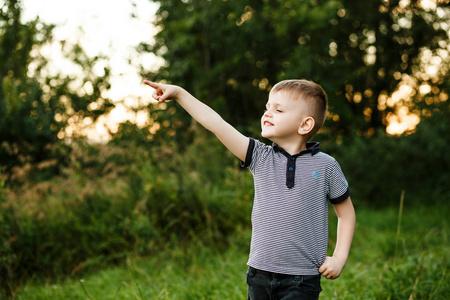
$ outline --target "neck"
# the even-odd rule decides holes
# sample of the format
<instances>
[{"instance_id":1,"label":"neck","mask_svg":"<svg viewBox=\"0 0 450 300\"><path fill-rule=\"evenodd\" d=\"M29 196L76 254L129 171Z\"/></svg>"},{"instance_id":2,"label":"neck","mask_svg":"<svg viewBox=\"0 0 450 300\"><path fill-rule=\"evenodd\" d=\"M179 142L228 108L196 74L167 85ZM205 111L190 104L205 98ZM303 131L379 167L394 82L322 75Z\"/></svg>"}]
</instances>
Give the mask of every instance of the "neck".
<instances>
[{"instance_id":1,"label":"neck","mask_svg":"<svg viewBox=\"0 0 450 300\"><path fill-rule=\"evenodd\" d=\"M307 149L306 146L306 141L302 140L301 141L297 141L299 140L291 142L283 141L276 142L278 141L272 141L282 148L288 153L291 155L293 155L297 154L302 151Z\"/></svg>"}]
</instances>

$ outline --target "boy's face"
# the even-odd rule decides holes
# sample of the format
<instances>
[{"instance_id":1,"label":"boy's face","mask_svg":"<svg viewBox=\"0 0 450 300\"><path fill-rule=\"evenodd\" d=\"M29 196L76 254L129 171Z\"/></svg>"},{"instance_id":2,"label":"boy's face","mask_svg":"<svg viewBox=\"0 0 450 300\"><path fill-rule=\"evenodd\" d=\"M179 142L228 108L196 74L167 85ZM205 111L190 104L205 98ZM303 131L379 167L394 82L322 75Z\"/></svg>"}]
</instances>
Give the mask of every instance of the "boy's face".
<instances>
[{"instance_id":1,"label":"boy's face","mask_svg":"<svg viewBox=\"0 0 450 300\"><path fill-rule=\"evenodd\" d=\"M278 144L283 141L290 141L299 137L299 129L304 118L307 117L305 105L302 105L303 101L300 99L292 99L288 93L281 91L269 94L269 99L266 105L266 110L261 119L262 136Z\"/></svg>"}]
</instances>

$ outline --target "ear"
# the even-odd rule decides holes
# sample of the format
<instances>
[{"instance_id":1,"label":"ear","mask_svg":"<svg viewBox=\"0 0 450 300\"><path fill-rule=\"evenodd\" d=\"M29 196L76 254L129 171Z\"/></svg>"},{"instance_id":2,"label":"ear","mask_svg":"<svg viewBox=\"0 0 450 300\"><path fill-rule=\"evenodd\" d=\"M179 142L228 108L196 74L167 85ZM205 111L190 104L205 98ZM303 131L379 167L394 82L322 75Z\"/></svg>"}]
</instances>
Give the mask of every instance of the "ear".
<instances>
[{"instance_id":1,"label":"ear","mask_svg":"<svg viewBox=\"0 0 450 300\"><path fill-rule=\"evenodd\" d=\"M301 135L306 135L311 132L315 125L315 121L313 117L307 117L303 119L298 129L298 133Z\"/></svg>"}]
</instances>

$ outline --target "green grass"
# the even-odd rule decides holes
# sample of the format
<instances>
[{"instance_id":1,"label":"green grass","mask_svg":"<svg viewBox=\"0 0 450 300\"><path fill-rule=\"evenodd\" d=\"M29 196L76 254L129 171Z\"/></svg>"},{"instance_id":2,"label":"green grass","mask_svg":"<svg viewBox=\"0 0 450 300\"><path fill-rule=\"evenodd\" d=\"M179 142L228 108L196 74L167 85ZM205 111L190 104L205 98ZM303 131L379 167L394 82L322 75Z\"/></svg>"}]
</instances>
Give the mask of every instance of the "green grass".
<instances>
[{"instance_id":1,"label":"green grass","mask_svg":"<svg viewBox=\"0 0 450 300\"><path fill-rule=\"evenodd\" d=\"M104 270L81 279L68 280L64 282L31 284L24 286L17 295L17 299L241 299L246 292L245 281L247 253L236 247L230 247L226 252L222 253L210 248L204 248L197 244L188 249L177 248L151 257L141 257L127 259L126 266L114 267Z\"/></svg>"},{"instance_id":2,"label":"green grass","mask_svg":"<svg viewBox=\"0 0 450 300\"><path fill-rule=\"evenodd\" d=\"M340 277L335 281L322 280L323 291L320 299L450 299L450 288L448 277L448 260L450 247L448 241L448 221L449 209L447 204L433 207L411 205L406 201L401 216L397 207L377 210L357 207L357 226L353 245L348 263ZM221 251L194 242L190 245L167 250L148 257L129 257L123 264L86 275L82 278L74 278L66 280L45 281L38 279L28 282L19 289L15 299L246 299L245 273L250 237L250 230L245 230L231 237L231 246ZM335 217L330 213L330 252L335 239Z\"/></svg>"}]
</instances>

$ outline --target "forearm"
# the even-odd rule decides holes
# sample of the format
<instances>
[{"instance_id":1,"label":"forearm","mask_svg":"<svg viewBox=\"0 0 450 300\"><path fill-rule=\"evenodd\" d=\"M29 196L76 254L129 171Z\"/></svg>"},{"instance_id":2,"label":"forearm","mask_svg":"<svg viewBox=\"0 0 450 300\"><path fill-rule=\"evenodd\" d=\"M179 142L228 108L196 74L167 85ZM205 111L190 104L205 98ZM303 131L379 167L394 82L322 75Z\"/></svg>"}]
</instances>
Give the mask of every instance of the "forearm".
<instances>
[{"instance_id":1,"label":"forearm","mask_svg":"<svg viewBox=\"0 0 450 300\"><path fill-rule=\"evenodd\" d=\"M222 117L211 108L191 95L190 93L183 89L178 95L176 100L194 119L211 132L215 133L216 129L223 125L224 121Z\"/></svg>"},{"instance_id":2,"label":"forearm","mask_svg":"<svg viewBox=\"0 0 450 300\"><path fill-rule=\"evenodd\" d=\"M338 218L337 237L336 247L332 256L340 260L344 265L347 261L351 246L353 237L356 219L355 215L353 210L347 213L345 217Z\"/></svg>"},{"instance_id":3,"label":"forearm","mask_svg":"<svg viewBox=\"0 0 450 300\"><path fill-rule=\"evenodd\" d=\"M353 237L356 220L355 212L350 197L340 203L334 205L335 210L338 217L337 240L335 249L332 257L327 257L323 265L319 268L319 272L328 279L335 279L339 277L347 261Z\"/></svg>"}]
</instances>

